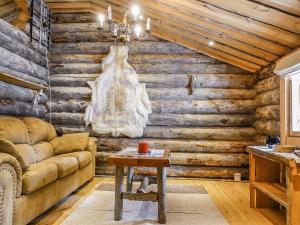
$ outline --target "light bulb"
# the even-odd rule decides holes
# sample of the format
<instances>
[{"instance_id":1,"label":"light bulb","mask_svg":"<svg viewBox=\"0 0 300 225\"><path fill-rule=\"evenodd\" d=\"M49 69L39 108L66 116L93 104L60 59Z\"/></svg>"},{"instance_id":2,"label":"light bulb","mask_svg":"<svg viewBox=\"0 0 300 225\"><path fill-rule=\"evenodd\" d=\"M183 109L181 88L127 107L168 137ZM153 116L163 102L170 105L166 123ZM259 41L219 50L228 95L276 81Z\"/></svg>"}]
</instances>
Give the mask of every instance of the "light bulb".
<instances>
[{"instance_id":1,"label":"light bulb","mask_svg":"<svg viewBox=\"0 0 300 225\"><path fill-rule=\"evenodd\" d=\"M139 19L142 20L143 20L143 16L141 15L139 15Z\"/></svg>"},{"instance_id":2,"label":"light bulb","mask_svg":"<svg viewBox=\"0 0 300 225\"><path fill-rule=\"evenodd\" d=\"M216 43L214 41L210 40L208 43L209 46L212 46Z\"/></svg>"},{"instance_id":3,"label":"light bulb","mask_svg":"<svg viewBox=\"0 0 300 225\"><path fill-rule=\"evenodd\" d=\"M99 14L98 17L99 22L101 29L104 25L104 15L103 14Z\"/></svg>"},{"instance_id":4,"label":"light bulb","mask_svg":"<svg viewBox=\"0 0 300 225\"><path fill-rule=\"evenodd\" d=\"M136 20L140 12L140 10L138 6L137 5L133 5L131 9L131 12L135 20Z\"/></svg>"},{"instance_id":5,"label":"light bulb","mask_svg":"<svg viewBox=\"0 0 300 225\"><path fill-rule=\"evenodd\" d=\"M140 25L136 25L134 30L137 37L138 38L139 38L141 33L142 29Z\"/></svg>"}]
</instances>

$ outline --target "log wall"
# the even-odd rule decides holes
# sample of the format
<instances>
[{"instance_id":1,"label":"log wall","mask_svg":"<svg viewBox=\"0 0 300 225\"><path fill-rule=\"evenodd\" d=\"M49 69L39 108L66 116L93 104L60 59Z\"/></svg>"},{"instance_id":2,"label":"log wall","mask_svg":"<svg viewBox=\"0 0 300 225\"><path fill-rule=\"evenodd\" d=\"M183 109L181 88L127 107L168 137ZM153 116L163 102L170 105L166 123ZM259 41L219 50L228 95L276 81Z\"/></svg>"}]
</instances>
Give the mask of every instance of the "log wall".
<instances>
[{"instance_id":1,"label":"log wall","mask_svg":"<svg viewBox=\"0 0 300 225\"><path fill-rule=\"evenodd\" d=\"M0 96L0 115L27 116L34 116L44 118L47 111L45 104L46 104L47 99L46 95L43 95L38 106L38 113L33 108L34 95L38 93L39 87L48 86L48 76L46 64L46 53L42 50L36 48L31 45L29 37L24 33L0 18Z\"/></svg>"},{"instance_id":2,"label":"log wall","mask_svg":"<svg viewBox=\"0 0 300 225\"><path fill-rule=\"evenodd\" d=\"M256 144L265 144L266 140L266 136L280 135L280 80L278 76L273 73L274 65L270 65L272 66L267 67L260 72L257 76L258 81L255 88L257 95L255 99L257 106L255 114L256 121L254 125L257 132L255 139Z\"/></svg>"},{"instance_id":3,"label":"log wall","mask_svg":"<svg viewBox=\"0 0 300 225\"><path fill-rule=\"evenodd\" d=\"M171 160L172 166L168 171L168 176L223 178L232 178L235 172L241 173L245 179L248 173L248 156L245 152L245 146L253 144L256 133L253 124L255 119L254 114L256 107L254 86L256 82L254 75L231 65L224 63L175 44L151 36L148 40L134 43L130 47L129 63L134 67L139 75L140 82L146 83L147 89L152 106L153 112L150 116L148 125L144 131L143 139L150 143L151 147L160 148L169 148L172 152ZM50 54L50 73L52 101L47 103L47 107L52 109L51 119L60 133L79 132L88 130L92 136L98 137L98 146L96 174L112 174L113 168L106 166L106 159L113 152L117 151L126 146L136 146L139 139L131 139L124 137L114 138L109 135L98 135L85 128L83 118L86 107L90 100L91 91L86 82L95 79L101 72L101 61L108 52L109 46L113 43L104 31L102 39L95 23L95 15L87 13L76 14L53 14L52 19L52 44ZM154 170L146 170L151 174Z\"/></svg>"}]
</instances>

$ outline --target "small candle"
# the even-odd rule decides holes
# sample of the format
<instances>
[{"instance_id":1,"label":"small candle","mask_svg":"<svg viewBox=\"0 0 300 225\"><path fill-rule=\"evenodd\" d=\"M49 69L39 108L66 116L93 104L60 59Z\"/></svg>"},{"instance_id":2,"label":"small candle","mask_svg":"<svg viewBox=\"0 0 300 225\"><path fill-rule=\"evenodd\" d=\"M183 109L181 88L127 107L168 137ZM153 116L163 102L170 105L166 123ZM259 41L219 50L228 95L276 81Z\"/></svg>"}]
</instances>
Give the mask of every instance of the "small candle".
<instances>
[{"instance_id":1,"label":"small candle","mask_svg":"<svg viewBox=\"0 0 300 225\"><path fill-rule=\"evenodd\" d=\"M103 28L104 24L104 17L101 13L100 15L99 13L98 18L100 26L100 28Z\"/></svg>"},{"instance_id":2,"label":"small candle","mask_svg":"<svg viewBox=\"0 0 300 225\"><path fill-rule=\"evenodd\" d=\"M138 39L139 38L142 30L141 26L137 25L135 28L135 32Z\"/></svg>"},{"instance_id":3,"label":"small candle","mask_svg":"<svg viewBox=\"0 0 300 225\"><path fill-rule=\"evenodd\" d=\"M139 141L138 149L138 153L140 153L144 154L149 152L149 144L146 142L141 141L140 143Z\"/></svg>"},{"instance_id":4,"label":"small candle","mask_svg":"<svg viewBox=\"0 0 300 225\"><path fill-rule=\"evenodd\" d=\"M146 29L148 31L150 31L151 23L151 19L149 18L147 18Z\"/></svg>"},{"instance_id":5,"label":"small candle","mask_svg":"<svg viewBox=\"0 0 300 225\"><path fill-rule=\"evenodd\" d=\"M112 11L111 6L108 6L108 20L111 21L112 19Z\"/></svg>"}]
</instances>

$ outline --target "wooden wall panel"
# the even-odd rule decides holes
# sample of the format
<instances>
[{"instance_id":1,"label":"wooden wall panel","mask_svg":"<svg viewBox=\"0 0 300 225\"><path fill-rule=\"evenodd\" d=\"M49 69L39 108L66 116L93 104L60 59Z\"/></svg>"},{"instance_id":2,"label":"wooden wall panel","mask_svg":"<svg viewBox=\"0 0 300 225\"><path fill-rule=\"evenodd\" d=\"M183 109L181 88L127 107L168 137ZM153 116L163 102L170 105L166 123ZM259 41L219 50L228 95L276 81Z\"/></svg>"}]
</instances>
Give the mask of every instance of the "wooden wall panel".
<instances>
[{"instance_id":1,"label":"wooden wall panel","mask_svg":"<svg viewBox=\"0 0 300 225\"><path fill-rule=\"evenodd\" d=\"M140 81L146 83L147 90L152 104L153 112L150 116L149 122L141 139L148 141L152 147L161 148L168 148L172 150L172 167L169 171L169 176L232 178L235 172L240 172L246 179L248 168L248 156L245 152L245 146L253 144L256 132L252 126L255 120L254 114L256 106L255 98L257 93L253 88L256 83L255 76L244 70L190 50L179 45L156 38L150 36L149 40L134 43L130 48L129 62L138 72ZM113 172L112 168L107 167L106 159L109 154L127 146L135 146L140 139L131 139L126 137L114 138L109 135L97 135L84 126L83 118L85 109L91 98L91 91L86 82L95 79L101 72L101 63L112 42L106 37L101 39L94 34L99 34L97 29L90 20L92 14L84 13L76 14L54 14L52 28L53 43L50 53L50 75L52 101L47 103L47 108L52 110L51 119L59 133L65 133L89 131L91 135L97 137L98 141L97 166L96 170L98 174L107 174ZM192 79L196 80L194 89L190 88ZM77 18L73 22L70 18ZM46 116L50 120L50 113Z\"/></svg>"}]
</instances>

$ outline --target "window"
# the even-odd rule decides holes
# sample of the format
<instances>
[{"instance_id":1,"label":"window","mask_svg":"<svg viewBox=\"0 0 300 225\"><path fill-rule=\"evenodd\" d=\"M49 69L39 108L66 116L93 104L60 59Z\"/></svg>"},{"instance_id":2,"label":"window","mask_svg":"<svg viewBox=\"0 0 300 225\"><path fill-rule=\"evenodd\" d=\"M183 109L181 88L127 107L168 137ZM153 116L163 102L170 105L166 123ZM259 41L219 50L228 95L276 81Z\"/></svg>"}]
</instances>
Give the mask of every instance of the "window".
<instances>
[{"instance_id":1,"label":"window","mask_svg":"<svg viewBox=\"0 0 300 225\"><path fill-rule=\"evenodd\" d=\"M291 136L300 136L300 74L296 75L295 75L290 78L290 94L291 102L290 107L291 117L290 132Z\"/></svg>"},{"instance_id":2,"label":"window","mask_svg":"<svg viewBox=\"0 0 300 225\"><path fill-rule=\"evenodd\" d=\"M294 145L300 148L300 48L295 51L284 57L277 62L274 72L280 76L280 128L281 144Z\"/></svg>"}]
</instances>

